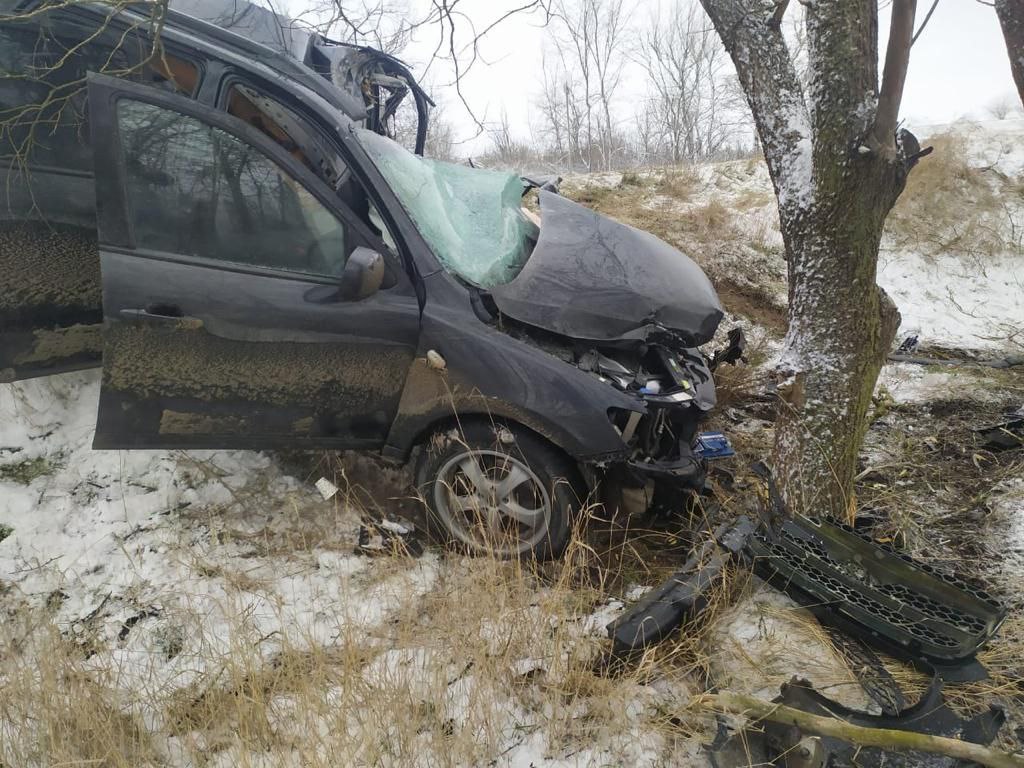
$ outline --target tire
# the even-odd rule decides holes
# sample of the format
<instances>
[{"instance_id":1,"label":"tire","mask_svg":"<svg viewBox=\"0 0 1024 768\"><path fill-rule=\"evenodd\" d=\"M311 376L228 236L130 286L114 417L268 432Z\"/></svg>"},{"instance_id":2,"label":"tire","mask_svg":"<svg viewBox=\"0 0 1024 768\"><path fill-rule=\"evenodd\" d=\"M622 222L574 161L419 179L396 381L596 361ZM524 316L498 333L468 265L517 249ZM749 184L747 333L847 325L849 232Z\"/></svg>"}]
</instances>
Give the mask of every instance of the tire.
<instances>
[{"instance_id":1,"label":"tire","mask_svg":"<svg viewBox=\"0 0 1024 768\"><path fill-rule=\"evenodd\" d=\"M472 554L498 557L545 560L560 557L568 543L574 519L587 496L577 468L566 454L523 427L474 421L453 427L435 432L424 447L416 471L416 484L425 503L431 532L447 546Z\"/></svg>"}]
</instances>

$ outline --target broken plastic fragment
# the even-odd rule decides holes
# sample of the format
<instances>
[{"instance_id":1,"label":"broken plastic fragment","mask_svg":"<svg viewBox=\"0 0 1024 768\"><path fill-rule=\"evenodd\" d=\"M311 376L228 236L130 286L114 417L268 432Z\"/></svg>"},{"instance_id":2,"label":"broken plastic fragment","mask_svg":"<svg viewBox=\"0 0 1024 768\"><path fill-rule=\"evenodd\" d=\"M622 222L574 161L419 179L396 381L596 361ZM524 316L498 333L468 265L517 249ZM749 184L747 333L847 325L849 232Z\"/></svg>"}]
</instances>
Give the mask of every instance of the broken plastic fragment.
<instances>
[{"instance_id":1,"label":"broken plastic fragment","mask_svg":"<svg viewBox=\"0 0 1024 768\"><path fill-rule=\"evenodd\" d=\"M405 519L396 517L394 520L384 519L377 525L382 529L401 536L407 535L411 533L415 530L414 524Z\"/></svg>"},{"instance_id":2,"label":"broken plastic fragment","mask_svg":"<svg viewBox=\"0 0 1024 768\"><path fill-rule=\"evenodd\" d=\"M335 496L339 492L339 488L326 478L322 477L316 481L315 485L325 501L329 500Z\"/></svg>"},{"instance_id":3,"label":"broken plastic fragment","mask_svg":"<svg viewBox=\"0 0 1024 768\"><path fill-rule=\"evenodd\" d=\"M436 370L445 370L447 366L446 361L442 355L434 350L429 350L426 354L426 358L429 368Z\"/></svg>"}]
</instances>

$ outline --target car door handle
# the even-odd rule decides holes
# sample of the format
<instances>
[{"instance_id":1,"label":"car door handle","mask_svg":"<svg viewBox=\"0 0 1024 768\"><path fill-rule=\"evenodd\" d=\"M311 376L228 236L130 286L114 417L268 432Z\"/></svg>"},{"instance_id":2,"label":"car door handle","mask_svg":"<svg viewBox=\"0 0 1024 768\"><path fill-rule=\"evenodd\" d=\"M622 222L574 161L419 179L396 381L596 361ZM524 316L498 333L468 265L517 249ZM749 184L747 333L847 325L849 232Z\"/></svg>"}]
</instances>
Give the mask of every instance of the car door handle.
<instances>
[{"instance_id":1,"label":"car door handle","mask_svg":"<svg viewBox=\"0 0 1024 768\"><path fill-rule=\"evenodd\" d=\"M154 307L143 309L132 308L120 310L119 315L124 319L142 323L164 325L172 325L180 329L198 329L203 327L203 321L197 317L182 315L176 307L162 306L158 308Z\"/></svg>"}]
</instances>

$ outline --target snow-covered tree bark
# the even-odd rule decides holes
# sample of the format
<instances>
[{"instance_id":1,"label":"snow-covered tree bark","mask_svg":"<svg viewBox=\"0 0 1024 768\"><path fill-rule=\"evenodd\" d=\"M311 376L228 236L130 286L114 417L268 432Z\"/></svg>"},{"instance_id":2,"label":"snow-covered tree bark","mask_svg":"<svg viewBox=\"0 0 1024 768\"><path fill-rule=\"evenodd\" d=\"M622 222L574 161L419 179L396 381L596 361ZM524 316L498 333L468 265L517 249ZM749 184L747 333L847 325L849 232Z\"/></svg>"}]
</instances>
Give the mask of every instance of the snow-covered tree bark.
<instances>
[{"instance_id":1,"label":"snow-covered tree bark","mask_svg":"<svg viewBox=\"0 0 1024 768\"><path fill-rule=\"evenodd\" d=\"M995 0L995 9L1001 25L1010 60L1012 75L1018 91L1022 104L1024 104L1024 3L1019 0Z\"/></svg>"},{"instance_id":2,"label":"snow-covered tree bark","mask_svg":"<svg viewBox=\"0 0 1024 768\"><path fill-rule=\"evenodd\" d=\"M852 516L857 455L864 436L873 387L899 324L899 312L876 283L878 251L885 219L903 189L918 147L909 133L897 137L896 125L913 31L916 0L893 0L891 31L881 87L878 81L878 0L801 0L805 8L809 72L803 89L781 30L787 0L701 0L733 61L753 115L777 198L789 275L789 327L779 365L779 408L773 466L784 499L796 510L842 518Z\"/></svg>"}]
</instances>

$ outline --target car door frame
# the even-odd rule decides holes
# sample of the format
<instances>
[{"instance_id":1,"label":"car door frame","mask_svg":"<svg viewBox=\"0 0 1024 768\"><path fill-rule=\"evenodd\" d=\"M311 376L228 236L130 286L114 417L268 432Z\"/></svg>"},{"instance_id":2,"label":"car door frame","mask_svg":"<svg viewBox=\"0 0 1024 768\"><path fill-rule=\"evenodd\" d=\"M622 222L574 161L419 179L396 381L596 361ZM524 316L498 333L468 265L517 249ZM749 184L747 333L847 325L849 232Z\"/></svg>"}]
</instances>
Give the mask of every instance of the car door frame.
<instances>
[{"instance_id":1,"label":"car door frame","mask_svg":"<svg viewBox=\"0 0 1024 768\"><path fill-rule=\"evenodd\" d=\"M374 245L384 258L397 282L390 291L415 303L418 323L422 307L417 289L401 254L396 254L334 194L330 186L260 130L214 106L112 77L90 73L88 77L90 118L94 133L93 149L96 166L112 170L95 174L98 229L102 233L101 256L104 248L134 256L139 249L131 225L122 142L117 119L117 102L124 98L176 112L228 133L257 150L308 191L315 199L363 240ZM282 276L285 270L179 254L165 261L257 275ZM344 435L329 439L296 440L294 444L309 447L317 445L341 448L367 448L383 446L384 440L347 439ZM286 276L313 285L338 285L339 278L296 272ZM104 399L102 394L94 448L116 447L103 437ZM243 439L236 439L230 447L264 447ZM327 140L332 140L330 134L307 118L307 122ZM348 152L342 151L337 141L331 141L344 161L349 162ZM111 310L104 294L105 327ZM177 443L175 447L210 447L202 444ZM145 255L137 258L156 258L160 256ZM396 411L391 414L392 422L397 415Z\"/></svg>"}]
</instances>

